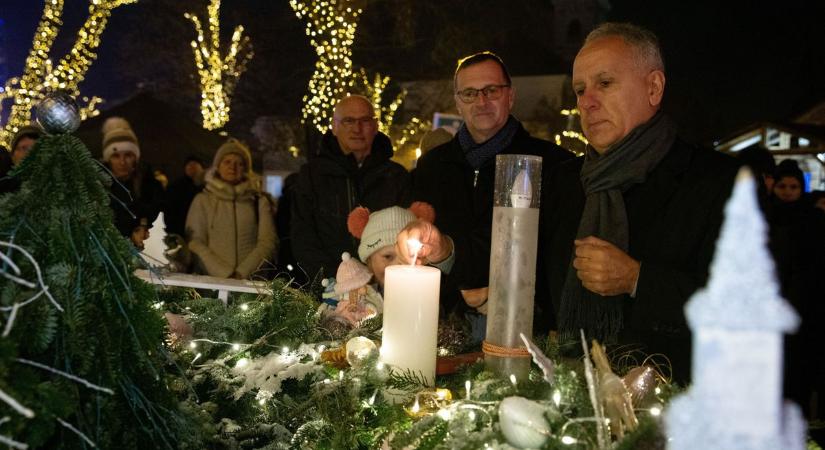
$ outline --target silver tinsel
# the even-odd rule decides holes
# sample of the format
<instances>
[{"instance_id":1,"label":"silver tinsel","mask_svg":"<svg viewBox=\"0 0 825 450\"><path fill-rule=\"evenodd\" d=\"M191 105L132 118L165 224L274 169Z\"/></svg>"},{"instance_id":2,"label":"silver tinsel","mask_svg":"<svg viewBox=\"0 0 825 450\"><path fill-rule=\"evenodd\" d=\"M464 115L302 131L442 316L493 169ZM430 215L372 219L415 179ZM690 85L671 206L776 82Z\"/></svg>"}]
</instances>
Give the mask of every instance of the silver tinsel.
<instances>
[{"instance_id":1,"label":"silver tinsel","mask_svg":"<svg viewBox=\"0 0 825 450\"><path fill-rule=\"evenodd\" d=\"M67 134L76 130L80 123L80 116L77 105L73 97L64 91L59 91L47 95L37 106L35 110L37 121L46 132L50 134Z\"/></svg>"}]
</instances>

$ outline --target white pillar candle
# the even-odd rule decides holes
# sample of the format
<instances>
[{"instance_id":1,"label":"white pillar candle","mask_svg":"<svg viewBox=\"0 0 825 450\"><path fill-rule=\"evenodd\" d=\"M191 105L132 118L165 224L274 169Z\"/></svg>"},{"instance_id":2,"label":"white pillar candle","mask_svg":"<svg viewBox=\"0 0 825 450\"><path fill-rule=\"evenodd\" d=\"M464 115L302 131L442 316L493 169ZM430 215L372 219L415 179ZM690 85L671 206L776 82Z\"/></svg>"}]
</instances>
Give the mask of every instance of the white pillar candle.
<instances>
[{"instance_id":1,"label":"white pillar candle","mask_svg":"<svg viewBox=\"0 0 825 450\"><path fill-rule=\"evenodd\" d=\"M403 370L407 369L424 378L430 386L434 385L437 350L437 333L439 306L440 271L436 268L424 266L397 265L387 267L385 271L385 285L383 327L381 354L381 361Z\"/></svg>"}]
</instances>

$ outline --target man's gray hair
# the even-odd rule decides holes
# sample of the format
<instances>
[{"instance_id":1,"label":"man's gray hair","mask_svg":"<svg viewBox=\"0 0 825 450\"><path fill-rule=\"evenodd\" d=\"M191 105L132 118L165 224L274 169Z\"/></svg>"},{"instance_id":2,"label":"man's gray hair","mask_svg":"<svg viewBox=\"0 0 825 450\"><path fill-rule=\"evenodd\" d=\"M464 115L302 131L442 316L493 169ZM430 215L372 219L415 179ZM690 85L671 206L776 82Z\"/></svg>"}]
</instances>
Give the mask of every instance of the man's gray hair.
<instances>
[{"instance_id":1,"label":"man's gray hair","mask_svg":"<svg viewBox=\"0 0 825 450\"><path fill-rule=\"evenodd\" d=\"M642 27L628 23L620 23L608 22L600 25L588 34L583 45L586 45L596 40L609 37L620 37L636 51L639 61L640 66L654 70L660 70L664 72L665 68L658 38L653 32Z\"/></svg>"}]
</instances>

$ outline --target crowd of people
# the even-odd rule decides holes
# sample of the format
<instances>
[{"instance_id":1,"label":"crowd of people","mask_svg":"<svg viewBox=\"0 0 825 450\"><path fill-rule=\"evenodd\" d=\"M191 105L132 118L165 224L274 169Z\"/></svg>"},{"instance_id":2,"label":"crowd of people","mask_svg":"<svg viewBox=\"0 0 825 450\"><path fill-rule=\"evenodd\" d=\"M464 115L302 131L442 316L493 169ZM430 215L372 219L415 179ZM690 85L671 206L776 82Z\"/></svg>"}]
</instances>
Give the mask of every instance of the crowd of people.
<instances>
[{"instance_id":1,"label":"crowd of people","mask_svg":"<svg viewBox=\"0 0 825 450\"><path fill-rule=\"evenodd\" d=\"M488 286L496 154L525 154L543 157L534 331L554 334L562 341L576 337L579 329L606 343L641 345L646 352L668 355L675 380L686 381L690 373L690 333L682 310L692 294L706 283L725 206L741 164L747 164L759 180L761 207L770 226L769 241L782 291L802 317L802 330L788 341L788 393L807 409L812 392L822 392L825 369L818 346L824 339L814 320L821 318L825 248L825 196L804 192L805 180L799 167L790 159L776 165L768 150L751 149L737 159L685 141L661 106L666 84L665 68L656 35L630 24L606 23L589 34L573 63L572 82L584 134L590 143L580 159L556 144L532 137L511 113L518 96L504 62L492 52L482 52L459 60L454 77L455 105L464 122L454 137L442 131L428 137L439 142L419 160L411 173L392 160L392 141L378 130L374 107L366 97L351 95L339 101L317 152L290 181L277 205L262 189L260 178L253 172L250 153L243 143L230 139L218 149L208 171L197 158L187 159L184 177L171 183L166 191L151 173L142 169L138 139L124 119L111 118L103 128L103 161L112 173L111 195L116 227L139 248L148 235L148 227L160 211L165 211L168 232L183 236L192 259L184 266L197 273L226 278L249 278L280 255L309 278L335 276L349 259L341 254L357 255L371 275L372 290L382 294L385 267L412 261L407 239L416 238L424 244L416 261L442 270L442 312L466 319L478 341L484 340ZM41 132L27 127L14 138L11 166L19 163ZM13 177L0 180L5 191L16 189Z\"/></svg>"}]
</instances>

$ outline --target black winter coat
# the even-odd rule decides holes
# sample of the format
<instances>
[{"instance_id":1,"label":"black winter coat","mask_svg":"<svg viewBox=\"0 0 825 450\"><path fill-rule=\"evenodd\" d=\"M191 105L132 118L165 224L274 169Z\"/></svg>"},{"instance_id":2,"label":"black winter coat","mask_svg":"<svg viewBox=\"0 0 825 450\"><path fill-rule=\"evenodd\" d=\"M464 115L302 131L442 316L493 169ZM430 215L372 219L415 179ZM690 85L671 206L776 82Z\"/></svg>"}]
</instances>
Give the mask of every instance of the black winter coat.
<instances>
[{"instance_id":1,"label":"black winter coat","mask_svg":"<svg viewBox=\"0 0 825 450\"><path fill-rule=\"evenodd\" d=\"M113 210L115 226L123 236L129 238L136 227L145 221L149 226L154 222L162 208L165 193L161 184L153 177L152 172L148 167L137 166L135 176L126 181L118 181L113 179L110 187L111 197L110 205Z\"/></svg>"},{"instance_id":2,"label":"black winter coat","mask_svg":"<svg viewBox=\"0 0 825 450\"><path fill-rule=\"evenodd\" d=\"M185 236L185 224L189 208L196 195L203 190L204 185L196 185L194 180L188 176L184 175L170 184L166 192L166 199L164 206L164 216L167 234L177 234L181 236Z\"/></svg>"},{"instance_id":3,"label":"black winter coat","mask_svg":"<svg viewBox=\"0 0 825 450\"><path fill-rule=\"evenodd\" d=\"M769 246L776 263L776 272L780 283L782 296L790 302L800 316L801 324L797 332L785 337L785 395L801 406L806 414L810 414L810 396L812 391L825 392L825 357L821 350L825 342L825 331L820 323L825 314L825 229L825 214L803 199L791 203L773 202L766 212L770 228Z\"/></svg>"},{"instance_id":4,"label":"black winter coat","mask_svg":"<svg viewBox=\"0 0 825 450\"><path fill-rule=\"evenodd\" d=\"M495 158L490 158L477 172L467 161L456 136L451 141L433 149L421 158L413 174L413 200L429 202L436 212L435 224L441 232L451 237L455 245L455 262L450 274L442 277L441 303L443 312L461 311L467 309L458 290L484 287L488 286L495 172ZM502 150L499 154L524 154L541 156L543 174L561 162L572 158L573 154L550 142L532 137L520 124L518 129L509 147Z\"/></svg>"},{"instance_id":5,"label":"black winter coat","mask_svg":"<svg viewBox=\"0 0 825 450\"><path fill-rule=\"evenodd\" d=\"M291 228L292 248L297 262L311 279L323 268L325 277L334 276L341 261L341 253L346 251L353 255L357 255L357 241L348 231L346 221L350 212L358 206L364 206L372 212L395 205L405 206L409 203L410 175L403 166L390 160L393 154L392 146L388 137L380 132L376 135L370 153L359 168L354 156L343 154L335 137L330 131L323 136L320 154L308 162L301 168L292 206Z\"/></svg>"},{"instance_id":6,"label":"black winter coat","mask_svg":"<svg viewBox=\"0 0 825 450\"><path fill-rule=\"evenodd\" d=\"M624 327L619 343L644 345L646 354L661 352L670 358L676 379L688 379L690 359L690 336L684 313L684 304L697 289L705 285L723 217L723 209L731 192L738 166L735 160L723 154L694 146L677 139L668 153L649 175L646 181L631 188L623 194L629 225L629 255L642 263L635 298L625 296ZM544 182L540 224L539 251L540 280L549 290L549 298L537 315L543 314L542 329L556 328L553 314L558 312L561 294L585 200L580 178L583 157L559 166Z\"/></svg>"}]
</instances>

